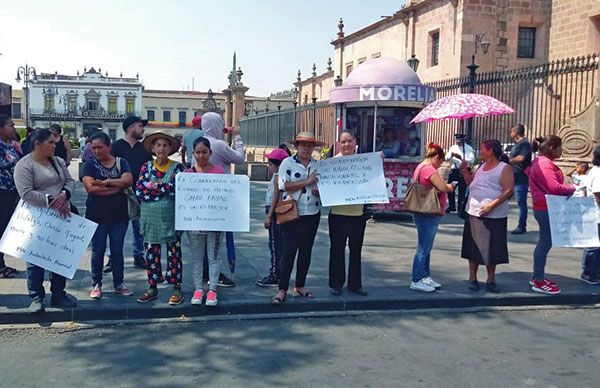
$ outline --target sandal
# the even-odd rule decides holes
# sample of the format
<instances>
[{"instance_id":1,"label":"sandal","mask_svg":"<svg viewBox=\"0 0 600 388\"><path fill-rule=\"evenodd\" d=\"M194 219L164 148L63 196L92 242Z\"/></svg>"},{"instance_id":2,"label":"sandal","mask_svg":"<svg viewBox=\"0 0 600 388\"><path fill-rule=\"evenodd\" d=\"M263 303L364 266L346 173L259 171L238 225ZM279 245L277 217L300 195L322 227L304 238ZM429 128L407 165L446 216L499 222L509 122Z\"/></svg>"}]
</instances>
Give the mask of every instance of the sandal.
<instances>
[{"instance_id":1,"label":"sandal","mask_svg":"<svg viewBox=\"0 0 600 388\"><path fill-rule=\"evenodd\" d=\"M15 278L15 273L16 275L19 271L14 268L8 266L1 269L0 270L0 278L9 279Z\"/></svg>"},{"instance_id":2,"label":"sandal","mask_svg":"<svg viewBox=\"0 0 600 388\"><path fill-rule=\"evenodd\" d=\"M283 291L279 291L277 295L276 296L272 298L270 303L273 305L281 305L286 299L286 297L287 293Z\"/></svg>"},{"instance_id":3,"label":"sandal","mask_svg":"<svg viewBox=\"0 0 600 388\"><path fill-rule=\"evenodd\" d=\"M300 288L295 287L293 290L298 296L302 296L302 297L311 299L315 298L315 296L312 292L308 291L300 291ZM303 286L302 288L304 288Z\"/></svg>"}]
</instances>

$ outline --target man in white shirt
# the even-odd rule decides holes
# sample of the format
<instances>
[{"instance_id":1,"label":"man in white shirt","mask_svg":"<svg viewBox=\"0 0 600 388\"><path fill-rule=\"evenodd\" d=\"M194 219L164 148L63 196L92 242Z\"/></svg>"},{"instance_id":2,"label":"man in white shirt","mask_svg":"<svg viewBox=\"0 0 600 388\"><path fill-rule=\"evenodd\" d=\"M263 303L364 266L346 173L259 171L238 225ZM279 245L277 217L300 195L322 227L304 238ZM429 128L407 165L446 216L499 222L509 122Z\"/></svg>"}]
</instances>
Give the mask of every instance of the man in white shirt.
<instances>
[{"instance_id":1,"label":"man in white shirt","mask_svg":"<svg viewBox=\"0 0 600 388\"><path fill-rule=\"evenodd\" d=\"M458 182L458 202L455 197L455 192L448 193L448 207L446 210L447 213L453 212L460 209L465 199L466 185L464 180L460 171L460 164L463 159L468 163L469 167L471 167L474 161L474 152L472 147L465 143L466 135L458 133L455 136L456 140L454 145L451 146L445 156L447 161L450 162L451 170L448 180L449 183L456 181Z\"/></svg>"},{"instance_id":2,"label":"man in white shirt","mask_svg":"<svg viewBox=\"0 0 600 388\"><path fill-rule=\"evenodd\" d=\"M592 161L593 167L587 174L586 187L587 196L594 197L596 201L597 209L597 219L598 233L600 238L600 146L597 146L593 152L593 157ZM591 247L585 250L583 258L583 271L580 277L581 280L590 284L600 284L600 247Z\"/></svg>"}]
</instances>

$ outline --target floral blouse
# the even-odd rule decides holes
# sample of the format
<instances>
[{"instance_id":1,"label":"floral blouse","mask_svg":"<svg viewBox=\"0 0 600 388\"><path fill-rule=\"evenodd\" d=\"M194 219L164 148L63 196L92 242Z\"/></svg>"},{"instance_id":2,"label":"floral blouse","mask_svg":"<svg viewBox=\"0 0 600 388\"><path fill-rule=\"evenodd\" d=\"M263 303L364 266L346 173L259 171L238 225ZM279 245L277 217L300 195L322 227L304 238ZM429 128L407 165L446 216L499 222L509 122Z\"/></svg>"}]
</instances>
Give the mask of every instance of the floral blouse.
<instances>
[{"instance_id":1,"label":"floral blouse","mask_svg":"<svg viewBox=\"0 0 600 388\"><path fill-rule=\"evenodd\" d=\"M0 140L0 190L16 190L14 179L14 173L16 164L19 160L20 156L18 152L12 144L8 144Z\"/></svg>"},{"instance_id":2,"label":"floral blouse","mask_svg":"<svg viewBox=\"0 0 600 388\"><path fill-rule=\"evenodd\" d=\"M180 163L171 160L165 171L159 170L153 161L149 161L142 166L138 180L136 184L136 195L141 202L157 202L163 198L175 196L175 178L177 173L184 171L184 166ZM163 181L164 176L167 176L167 180Z\"/></svg>"}]
</instances>

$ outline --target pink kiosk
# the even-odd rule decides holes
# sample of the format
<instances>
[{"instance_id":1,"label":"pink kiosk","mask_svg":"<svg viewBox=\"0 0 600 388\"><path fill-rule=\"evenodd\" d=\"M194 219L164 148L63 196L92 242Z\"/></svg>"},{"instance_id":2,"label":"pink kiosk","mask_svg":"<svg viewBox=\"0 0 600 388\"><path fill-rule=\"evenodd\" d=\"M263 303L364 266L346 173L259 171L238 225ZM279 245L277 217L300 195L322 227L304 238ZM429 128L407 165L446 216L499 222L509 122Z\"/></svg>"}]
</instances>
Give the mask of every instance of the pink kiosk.
<instances>
[{"instance_id":1,"label":"pink kiosk","mask_svg":"<svg viewBox=\"0 0 600 388\"><path fill-rule=\"evenodd\" d=\"M342 85L334 88L330 92L330 103L336 105L338 135L344 129L349 130L357 135L358 153L381 151L385 154L384 170L390 203L373 205L373 210L386 211L401 211L407 188L414 170L423 157L425 146L425 135L423 125L410 123L413 117L426 105L435 99L435 89L421 83L416 73L406 64L391 58L379 58L362 63L351 73Z\"/></svg>"}]
</instances>

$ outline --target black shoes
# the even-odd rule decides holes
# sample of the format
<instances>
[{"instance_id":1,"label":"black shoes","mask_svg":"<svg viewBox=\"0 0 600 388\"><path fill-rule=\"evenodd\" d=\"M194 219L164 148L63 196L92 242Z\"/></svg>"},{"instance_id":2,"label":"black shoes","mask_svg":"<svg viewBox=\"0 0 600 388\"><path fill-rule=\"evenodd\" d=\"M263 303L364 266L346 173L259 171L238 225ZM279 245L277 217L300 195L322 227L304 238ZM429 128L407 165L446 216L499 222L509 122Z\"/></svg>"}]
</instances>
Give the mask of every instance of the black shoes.
<instances>
[{"instance_id":1,"label":"black shoes","mask_svg":"<svg viewBox=\"0 0 600 388\"><path fill-rule=\"evenodd\" d=\"M348 288L349 292L357 294L361 296L367 296L368 294L368 292L361 287L357 289L349 289Z\"/></svg>"},{"instance_id":2,"label":"black shoes","mask_svg":"<svg viewBox=\"0 0 600 388\"><path fill-rule=\"evenodd\" d=\"M110 258L107 263L104 267L103 269L103 273L108 273L112 272L112 264Z\"/></svg>"},{"instance_id":3,"label":"black shoes","mask_svg":"<svg viewBox=\"0 0 600 388\"><path fill-rule=\"evenodd\" d=\"M143 256L134 256L134 266L141 269L147 269L146 262Z\"/></svg>"},{"instance_id":4,"label":"black shoes","mask_svg":"<svg viewBox=\"0 0 600 388\"><path fill-rule=\"evenodd\" d=\"M263 278L259 280L256 281L256 285L263 287L271 287L278 286L279 282L279 278L278 280L276 276L270 275L268 275Z\"/></svg>"},{"instance_id":5,"label":"black shoes","mask_svg":"<svg viewBox=\"0 0 600 388\"><path fill-rule=\"evenodd\" d=\"M511 231L511 234L516 235L521 234L525 234L527 233L526 228L522 227L518 227Z\"/></svg>"},{"instance_id":6,"label":"black shoes","mask_svg":"<svg viewBox=\"0 0 600 388\"><path fill-rule=\"evenodd\" d=\"M492 293L499 293L500 291L495 282L491 282L493 283L486 283L486 291Z\"/></svg>"},{"instance_id":7,"label":"black shoes","mask_svg":"<svg viewBox=\"0 0 600 388\"><path fill-rule=\"evenodd\" d=\"M228 278L223 274L222 273L219 275L218 286L221 287L235 287L235 282Z\"/></svg>"},{"instance_id":8,"label":"black shoes","mask_svg":"<svg viewBox=\"0 0 600 388\"><path fill-rule=\"evenodd\" d=\"M472 291L477 292L475 291L479 291L480 287L480 285L478 281L476 280L472 281L469 281L469 285L468 288Z\"/></svg>"},{"instance_id":9,"label":"black shoes","mask_svg":"<svg viewBox=\"0 0 600 388\"><path fill-rule=\"evenodd\" d=\"M65 295L56 297L53 296L51 299L51 305L52 307L61 308L74 308L77 306L77 302L70 296L66 294Z\"/></svg>"},{"instance_id":10,"label":"black shoes","mask_svg":"<svg viewBox=\"0 0 600 388\"><path fill-rule=\"evenodd\" d=\"M341 295L341 288L340 288L334 287L336 288L331 288L330 291L331 294L337 296Z\"/></svg>"}]
</instances>

